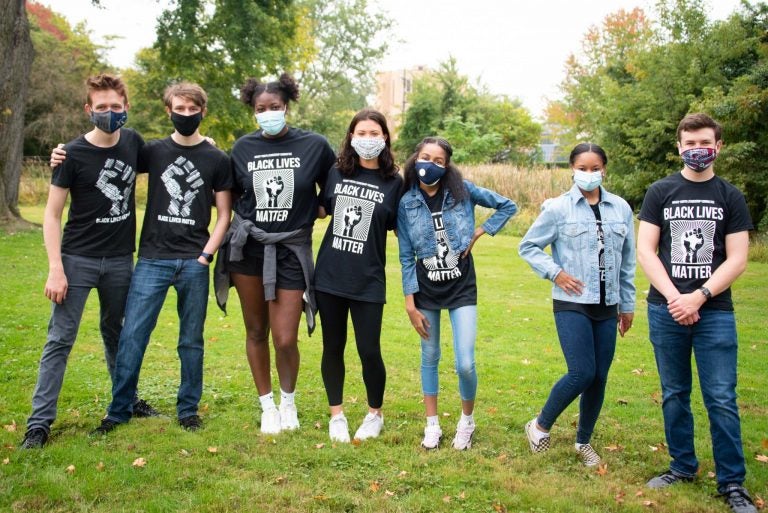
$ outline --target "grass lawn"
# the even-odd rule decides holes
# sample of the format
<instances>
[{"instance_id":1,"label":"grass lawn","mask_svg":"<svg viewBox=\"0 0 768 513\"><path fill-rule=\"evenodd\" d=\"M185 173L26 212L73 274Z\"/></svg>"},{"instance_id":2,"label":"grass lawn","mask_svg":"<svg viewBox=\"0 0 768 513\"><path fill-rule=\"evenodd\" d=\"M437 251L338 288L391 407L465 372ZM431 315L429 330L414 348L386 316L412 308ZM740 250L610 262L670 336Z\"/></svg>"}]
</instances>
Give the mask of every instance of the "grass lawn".
<instances>
[{"instance_id":1,"label":"grass lawn","mask_svg":"<svg viewBox=\"0 0 768 513\"><path fill-rule=\"evenodd\" d=\"M327 404L319 370L321 350L320 331L308 339L303 323L300 329L301 368L297 397L301 429L294 433L263 437L258 431L258 402L244 353L244 332L236 292L230 295L229 316L222 315L211 297L206 328L205 384L201 408L205 430L187 434L175 422L175 398L178 380L176 296L172 290L149 345L140 381L140 394L169 417L135 420L104 438L91 439L86 434L98 425L111 397L99 332L96 294L90 298L70 360L49 445L41 451L19 451L49 317L49 304L42 293L48 265L40 230L11 234L0 233L0 423L0 511L24 512L135 511L154 512L177 511L214 512L237 511L370 511L587 512L626 511L727 512L727 507L717 498L706 415L698 391L693 396L701 472L695 483L659 493L644 489L645 480L668 465L660 406L660 387L647 332L644 300L640 299L633 329L618 344L603 411L592 442L608 464L598 471L582 467L573 448L578 405L567 408L552 431L552 450L532 456L521 427L541 409L550 388L566 369L555 333L548 282L538 279L517 254L517 236L483 237L474 249L479 291L477 432L472 450L458 453L449 447L460 411L447 316L443 316L444 357L441 367L441 422L446 438L438 451L427 452L419 448L424 423L420 388L418 339L404 312L395 237L388 238L388 295L382 340L388 380L384 409L386 428L380 438L357 445L331 445L327 435ZM768 454L768 326L765 293L768 288L768 264L751 263L734 288L740 339L739 388L748 488L753 496L768 497L768 464L756 458ZM366 400L357 356L352 343L347 353L346 414L354 431L366 413ZM26 207L25 218L41 221L42 207ZM648 281L638 272L638 295L644 298ZM315 238L317 246L326 223L318 223ZM132 465L139 457L147 461L143 467Z\"/></svg>"}]
</instances>

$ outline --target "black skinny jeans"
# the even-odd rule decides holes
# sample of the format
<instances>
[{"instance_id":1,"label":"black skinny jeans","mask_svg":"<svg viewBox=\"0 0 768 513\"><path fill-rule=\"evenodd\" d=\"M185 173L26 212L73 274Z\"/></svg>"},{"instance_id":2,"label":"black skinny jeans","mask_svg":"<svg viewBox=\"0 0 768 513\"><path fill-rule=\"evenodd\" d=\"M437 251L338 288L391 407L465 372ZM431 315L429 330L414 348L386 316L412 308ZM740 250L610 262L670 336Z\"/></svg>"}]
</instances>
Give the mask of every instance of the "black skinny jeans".
<instances>
[{"instance_id":1,"label":"black skinny jeans","mask_svg":"<svg viewBox=\"0 0 768 513\"><path fill-rule=\"evenodd\" d=\"M384 304L354 300L322 292L316 290L316 295L322 327L323 349L321 371L330 406L342 405L343 399L343 390L345 375L344 353L347 336L347 320L351 313L357 348L362 366L363 379L366 388L369 407L378 409L382 407L386 378L386 371L381 354L380 341Z\"/></svg>"}]
</instances>

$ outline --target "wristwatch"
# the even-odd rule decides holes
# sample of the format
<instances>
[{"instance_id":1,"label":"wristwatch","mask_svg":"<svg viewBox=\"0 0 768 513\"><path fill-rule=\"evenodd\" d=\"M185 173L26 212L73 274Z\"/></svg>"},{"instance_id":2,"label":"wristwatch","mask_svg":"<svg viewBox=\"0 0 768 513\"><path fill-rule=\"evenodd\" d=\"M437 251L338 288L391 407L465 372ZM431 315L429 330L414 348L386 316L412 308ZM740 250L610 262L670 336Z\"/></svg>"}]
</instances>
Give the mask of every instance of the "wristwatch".
<instances>
[{"instance_id":1,"label":"wristwatch","mask_svg":"<svg viewBox=\"0 0 768 513\"><path fill-rule=\"evenodd\" d=\"M202 252L201 252L200 256L202 257L210 263L213 261L214 257L214 255L210 253Z\"/></svg>"},{"instance_id":2,"label":"wristwatch","mask_svg":"<svg viewBox=\"0 0 768 513\"><path fill-rule=\"evenodd\" d=\"M705 297L708 300L712 298L712 295L710 291L707 287L703 287L703 286L698 289Z\"/></svg>"}]
</instances>

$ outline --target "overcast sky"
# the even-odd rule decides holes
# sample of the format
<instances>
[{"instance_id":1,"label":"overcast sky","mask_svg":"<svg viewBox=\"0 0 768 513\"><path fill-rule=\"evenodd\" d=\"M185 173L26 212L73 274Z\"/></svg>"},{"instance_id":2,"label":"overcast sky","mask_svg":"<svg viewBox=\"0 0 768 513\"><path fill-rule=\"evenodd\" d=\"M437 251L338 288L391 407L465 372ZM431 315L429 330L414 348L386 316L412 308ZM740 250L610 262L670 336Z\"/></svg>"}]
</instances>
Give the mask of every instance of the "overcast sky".
<instances>
[{"instance_id":1,"label":"overcast sky","mask_svg":"<svg viewBox=\"0 0 768 513\"><path fill-rule=\"evenodd\" d=\"M597 0L585 1L563 0L372 0L368 3L386 11L397 24L389 55L380 66L380 70L394 70L423 64L433 67L452 56L457 59L459 70L473 80L480 79L492 92L520 98L536 117L540 115L547 99L559 96L558 86L564 75L564 63L570 53L579 53L583 36L590 26L599 25L605 16L620 9L644 8L648 13L655 1L641 0ZM101 0L102 9L93 7L90 0L41 0L73 24L85 20L96 42L103 43L105 36L120 36L111 44L115 47L107 54L110 62L117 67L129 67L137 50L152 45L155 35L155 21L168 0ZM709 18L724 19L739 5L739 0L709 0Z\"/></svg>"}]
</instances>

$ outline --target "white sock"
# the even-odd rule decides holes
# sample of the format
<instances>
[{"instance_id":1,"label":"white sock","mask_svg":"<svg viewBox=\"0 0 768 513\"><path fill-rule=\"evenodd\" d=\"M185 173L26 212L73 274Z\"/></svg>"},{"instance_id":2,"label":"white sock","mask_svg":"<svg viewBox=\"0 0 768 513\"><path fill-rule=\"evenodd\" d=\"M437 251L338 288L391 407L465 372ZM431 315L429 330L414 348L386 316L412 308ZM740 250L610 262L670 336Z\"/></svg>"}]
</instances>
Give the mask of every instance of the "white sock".
<instances>
[{"instance_id":1,"label":"white sock","mask_svg":"<svg viewBox=\"0 0 768 513\"><path fill-rule=\"evenodd\" d=\"M439 428L439 419L437 415L433 416L426 416L427 426L438 426Z\"/></svg>"},{"instance_id":2,"label":"white sock","mask_svg":"<svg viewBox=\"0 0 768 513\"><path fill-rule=\"evenodd\" d=\"M582 444L577 442L577 443L574 444L576 450L579 451L581 447L589 444Z\"/></svg>"},{"instance_id":3,"label":"white sock","mask_svg":"<svg viewBox=\"0 0 768 513\"><path fill-rule=\"evenodd\" d=\"M281 404L290 405L296 404L295 403L295 392L286 392L281 389Z\"/></svg>"},{"instance_id":4,"label":"white sock","mask_svg":"<svg viewBox=\"0 0 768 513\"><path fill-rule=\"evenodd\" d=\"M345 418L344 412L343 411L339 413L331 416L331 421L341 418Z\"/></svg>"},{"instance_id":5,"label":"white sock","mask_svg":"<svg viewBox=\"0 0 768 513\"><path fill-rule=\"evenodd\" d=\"M542 431L538 428L537 421L538 420L534 419L531 431L534 438L537 443L543 438L548 437L550 433Z\"/></svg>"},{"instance_id":6,"label":"white sock","mask_svg":"<svg viewBox=\"0 0 768 513\"><path fill-rule=\"evenodd\" d=\"M275 405L272 392L270 392L264 395L258 397L261 405L262 411L266 411L272 409L276 409L276 405Z\"/></svg>"},{"instance_id":7,"label":"white sock","mask_svg":"<svg viewBox=\"0 0 768 513\"><path fill-rule=\"evenodd\" d=\"M469 425L474 424L474 419L473 414L466 415L462 412L460 423L462 423L466 425Z\"/></svg>"}]
</instances>

